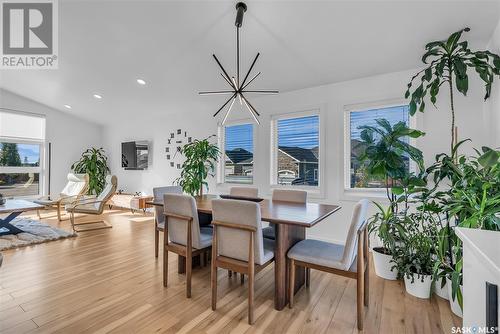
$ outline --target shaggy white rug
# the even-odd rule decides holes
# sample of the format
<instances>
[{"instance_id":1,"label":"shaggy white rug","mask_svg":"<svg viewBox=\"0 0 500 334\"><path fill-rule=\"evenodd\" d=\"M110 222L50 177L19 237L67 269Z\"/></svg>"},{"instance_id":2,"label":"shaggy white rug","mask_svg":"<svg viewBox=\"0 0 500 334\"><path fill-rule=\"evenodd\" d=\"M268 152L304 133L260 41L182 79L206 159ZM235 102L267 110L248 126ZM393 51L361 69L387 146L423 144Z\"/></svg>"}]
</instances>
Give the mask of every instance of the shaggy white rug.
<instances>
[{"instance_id":1,"label":"shaggy white rug","mask_svg":"<svg viewBox=\"0 0 500 334\"><path fill-rule=\"evenodd\" d=\"M0 250L3 250L20 247L42 243L54 240L76 236L76 233L63 230L49 225L33 219L18 217L10 223L25 232L14 235L4 235L0 236Z\"/></svg>"}]
</instances>

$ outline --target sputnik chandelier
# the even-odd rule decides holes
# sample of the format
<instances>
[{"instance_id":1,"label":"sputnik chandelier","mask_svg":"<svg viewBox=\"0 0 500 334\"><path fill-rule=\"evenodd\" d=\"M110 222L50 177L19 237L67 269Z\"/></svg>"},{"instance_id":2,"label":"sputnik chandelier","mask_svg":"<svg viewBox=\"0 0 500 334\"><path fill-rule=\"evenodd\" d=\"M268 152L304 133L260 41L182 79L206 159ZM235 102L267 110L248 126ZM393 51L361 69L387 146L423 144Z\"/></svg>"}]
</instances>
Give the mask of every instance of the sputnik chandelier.
<instances>
[{"instance_id":1,"label":"sputnik chandelier","mask_svg":"<svg viewBox=\"0 0 500 334\"><path fill-rule=\"evenodd\" d=\"M258 52L243 80L240 83L240 47L239 30L242 25L244 13L247 9L246 3L240 2L236 4L237 13L235 22L237 43L236 48L236 69L237 67L236 77L230 77L214 53L213 57L222 71L221 75L230 88L229 90L211 91L199 92L199 95L232 95L218 110L212 117L215 117L223 110L225 106L229 104L229 106L221 124L225 124L226 121L237 98L238 98L241 105L245 105L251 115L257 124L261 124L258 119L260 115L244 95L245 93L266 94L278 94L278 90L249 90L245 89L262 73L260 71L256 74L247 82L249 76L260 54Z\"/></svg>"}]
</instances>

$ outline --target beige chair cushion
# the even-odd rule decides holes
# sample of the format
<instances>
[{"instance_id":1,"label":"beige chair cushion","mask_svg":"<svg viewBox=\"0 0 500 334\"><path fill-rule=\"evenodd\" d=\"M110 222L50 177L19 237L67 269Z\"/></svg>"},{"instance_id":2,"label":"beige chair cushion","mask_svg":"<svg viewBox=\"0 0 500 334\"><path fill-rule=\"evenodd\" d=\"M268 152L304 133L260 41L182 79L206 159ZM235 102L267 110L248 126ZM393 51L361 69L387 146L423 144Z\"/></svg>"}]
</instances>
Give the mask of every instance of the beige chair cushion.
<instances>
[{"instance_id":1,"label":"beige chair cushion","mask_svg":"<svg viewBox=\"0 0 500 334\"><path fill-rule=\"evenodd\" d=\"M297 190L293 190L275 189L272 196L272 200L289 202L298 203L306 203L307 201L307 191Z\"/></svg>"},{"instance_id":2,"label":"beige chair cushion","mask_svg":"<svg viewBox=\"0 0 500 334\"><path fill-rule=\"evenodd\" d=\"M332 268L343 270L355 270L357 242L357 236L359 229L363 227L366 221L366 215L368 204L368 200L362 200L355 205L346 243L346 246L312 239L303 240L294 245L289 251L287 255L289 258L300 261Z\"/></svg>"},{"instance_id":3,"label":"beige chair cushion","mask_svg":"<svg viewBox=\"0 0 500 334\"><path fill-rule=\"evenodd\" d=\"M258 189L254 187L231 187L230 190L230 195L235 196L251 197L254 198L258 197Z\"/></svg>"},{"instance_id":4,"label":"beige chair cushion","mask_svg":"<svg viewBox=\"0 0 500 334\"><path fill-rule=\"evenodd\" d=\"M196 204L195 200L192 196L180 194L168 193L164 195L164 212L193 218L191 234L192 238L192 246L197 249L205 248L211 244L211 234L205 230L202 236L200 228ZM168 232L171 242L187 246L187 228L188 224L185 220L174 218L168 218Z\"/></svg>"},{"instance_id":5,"label":"beige chair cushion","mask_svg":"<svg viewBox=\"0 0 500 334\"><path fill-rule=\"evenodd\" d=\"M178 186L165 186L163 187L159 187L153 188L153 194L155 203L156 202L163 202L164 198L163 199L164 194L170 193L183 194L182 187ZM160 206L155 206L155 219L158 226L159 227L163 228L165 219L164 213L164 209Z\"/></svg>"},{"instance_id":6,"label":"beige chair cushion","mask_svg":"<svg viewBox=\"0 0 500 334\"><path fill-rule=\"evenodd\" d=\"M66 203L65 209L69 212L95 214L97 215L102 213L104 211L104 207L107 201L115 194L117 187L117 177L114 175L106 175L106 183L101 193L95 198L83 198L76 203L67 204ZM94 202L90 203L86 204L86 202ZM76 207L73 206L76 204Z\"/></svg>"},{"instance_id":7,"label":"beige chair cushion","mask_svg":"<svg viewBox=\"0 0 500 334\"><path fill-rule=\"evenodd\" d=\"M83 194L86 190L89 182L89 178L88 174L76 174L70 173L66 176L68 181L63 190L61 191L60 196L61 198L71 196L75 196Z\"/></svg>"},{"instance_id":8,"label":"beige chair cushion","mask_svg":"<svg viewBox=\"0 0 500 334\"><path fill-rule=\"evenodd\" d=\"M264 243L262 234L260 205L254 202L233 200L212 200L213 220L227 223L231 223L251 226L256 228L254 243L254 255L255 263L261 265L274 258L274 241L268 240ZM217 227L218 253L221 255L243 261L248 261L248 248L250 232L231 228L221 227Z\"/></svg>"}]
</instances>

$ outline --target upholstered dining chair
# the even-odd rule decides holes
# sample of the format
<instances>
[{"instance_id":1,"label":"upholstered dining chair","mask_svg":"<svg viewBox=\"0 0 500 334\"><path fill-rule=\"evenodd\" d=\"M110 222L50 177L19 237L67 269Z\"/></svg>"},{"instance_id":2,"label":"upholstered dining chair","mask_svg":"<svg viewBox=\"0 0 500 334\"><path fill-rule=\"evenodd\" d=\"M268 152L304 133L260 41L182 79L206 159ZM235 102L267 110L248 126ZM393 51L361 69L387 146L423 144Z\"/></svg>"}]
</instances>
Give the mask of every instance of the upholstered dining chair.
<instances>
[{"instance_id":1,"label":"upholstered dining chair","mask_svg":"<svg viewBox=\"0 0 500 334\"><path fill-rule=\"evenodd\" d=\"M80 232L113 227L104 220L94 221L89 221L76 223L74 213L80 213L94 215L100 215L103 213L106 202L115 194L117 187L117 177L114 175L107 175L105 181L105 186L99 195L95 198L91 198L78 200L66 205L65 207L66 211L70 213L70 219L72 227L75 232ZM92 227L89 228L80 229L79 226L90 226ZM99 223L99 226L91 226Z\"/></svg>"},{"instance_id":2,"label":"upholstered dining chair","mask_svg":"<svg viewBox=\"0 0 500 334\"><path fill-rule=\"evenodd\" d=\"M163 270L163 284L166 288L168 284L168 251L185 257L186 287L186 297L191 298L192 259L192 258L199 255L209 250L212 244L212 228L200 227L195 199L192 196L179 194L168 193L164 195L164 214L165 218L164 231Z\"/></svg>"},{"instance_id":3,"label":"upholstered dining chair","mask_svg":"<svg viewBox=\"0 0 500 334\"><path fill-rule=\"evenodd\" d=\"M368 235L366 225L366 215L368 207L368 200L361 200L355 205L347 238L345 245L341 245L317 240L309 239L303 240L294 245L288 252L287 256L289 260L289 307L292 308L294 303L295 266L318 270L351 278L357 279L357 322L359 331L363 329L364 311L364 306L368 306L369 300L369 268ZM306 287L310 285L310 275L306 277Z\"/></svg>"},{"instance_id":4,"label":"upholstered dining chair","mask_svg":"<svg viewBox=\"0 0 500 334\"><path fill-rule=\"evenodd\" d=\"M234 271L248 276L248 324L254 324L254 307L253 303L254 293L255 274L259 272L274 260L274 241L262 238L261 223L261 213L259 203L237 200L213 200L212 204L213 222L212 220L213 230L211 274L212 302L212 310L216 310L217 298L217 268L221 268Z\"/></svg>"},{"instance_id":5,"label":"upholstered dining chair","mask_svg":"<svg viewBox=\"0 0 500 334\"><path fill-rule=\"evenodd\" d=\"M287 202L298 203L303 204L307 202L307 191L297 190L274 189L272 196L272 201L282 201ZM270 239L275 239L275 224L269 224L268 227L263 228L263 234L265 238Z\"/></svg>"},{"instance_id":6,"label":"upholstered dining chair","mask_svg":"<svg viewBox=\"0 0 500 334\"><path fill-rule=\"evenodd\" d=\"M61 208L68 204L76 201L80 199L88 191L89 179L89 174L81 174L67 173L67 183L58 196L54 196L48 195L37 199L33 201L38 204L43 205L47 208L53 207L55 206L57 210L57 216L59 221L62 221L61 214ZM41 216L39 210L37 210L38 217L41 219Z\"/></svg>"},{"instance_id":7,"label":"upholstered dining chair","mask_svg":"<svg viewBox=\"0 0 500 334\"><path fill-rule=\"evenodd\" d=\"M164 208L160 206L155 206L155 257L158 258L159 248L159 233L163 231L164 227L165 217L164 212ZM155 202L163 202L164 198L164 194L170 193L183 194L182 187L178 186L165 186L163 187L159 187L153 188L153 194Z\"/></svg>"},{"instance_id":8,"label":"upholstered dining chair","mask_svg":"<svg viewBox=\"0 0 500 334\"><path fill-rule=\"evenodd\" d=\"M258 188L252 187L231 187L230 190L230 195L235 196L249 197L254 198L258 197Z\"/></svg>"}]
</instances>

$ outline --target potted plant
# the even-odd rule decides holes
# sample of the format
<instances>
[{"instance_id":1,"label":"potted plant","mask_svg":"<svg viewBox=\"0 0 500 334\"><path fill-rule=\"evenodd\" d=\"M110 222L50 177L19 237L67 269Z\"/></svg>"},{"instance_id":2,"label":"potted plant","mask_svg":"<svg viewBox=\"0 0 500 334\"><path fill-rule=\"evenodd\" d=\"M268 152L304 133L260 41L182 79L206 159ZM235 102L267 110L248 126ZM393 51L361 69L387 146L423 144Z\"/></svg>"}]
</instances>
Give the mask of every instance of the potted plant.
<instances>
[{"instance_id":1,"label":"potted plant","mask_svg":"<svg viewBox=\"0 0 500 334\"><path fill-rule=\"evenodd\" d=\"M203 186L208 187L206 180L208 176L214 176L217 161L220 155L220 151L217 145L210 143L209 139L213 136L211 136L202 140L197 139L183 146L181 152L185 157L186 159L182 165L181 176L174 182L183 188L183 191L192 195L203 195Z\"/></svg>"},{"instance_id":2,"label":"potted plant","mask_svg":"<svg viewBox=\"0 0 500 334\"><path fill-rule=\"evenodd\" d=\"M105 185L106 176L110 171L107 162L107 158L103 148L89 148L82 153L80 160L72 164L71 169L76 173L89 174L89 182L88 195L97 195L101 193Z\"/></svg>"},{"instance_id":3,"label":"potted plant","mask_svg":"<svg viewBox=\"0 0 500 334\"><path fill-rule=\"evenodd\" d=\"M431 292L431 287L433 280L433 272L435 260L433 256L434 239L433 237L435 233L433 224L429 224L425 227L423 221L419 221L422 217L417 214L413 214L410 219L415 224L406 224L410 227L405 231L403 241L398 249L398 272L403 273L406 291L413 296L420 298L430 298Z\"/></svg>"},{"instance_id":4,"label":"potted plant","mask_svg":"<svg viewBox=\"0 0 500 334\"><path fill-rule=\"evenodd\" d=\"M361 126L360 143L362 150L360 157L363 167L371 177L378 178L384 181L385 192L389 205L386 209L380 203L375 203L379 211L369 219L368 227L370 234L376 234L383 246L373 248L374 265L376 274L380 277L393 280L397 278L398 273L394 269L393 257L395 248L398 241L398 230L405 219L408 208L408 204L404 195L415 180L409 173L408 167L411 160L417 163L419 170L423 169L423 161L422 152L409 144L407 138L417 138L425 134L421 131L410 129L403 121L392 125L386 119L376 119L377 126Z\"/></svg>"}]
</instances>

